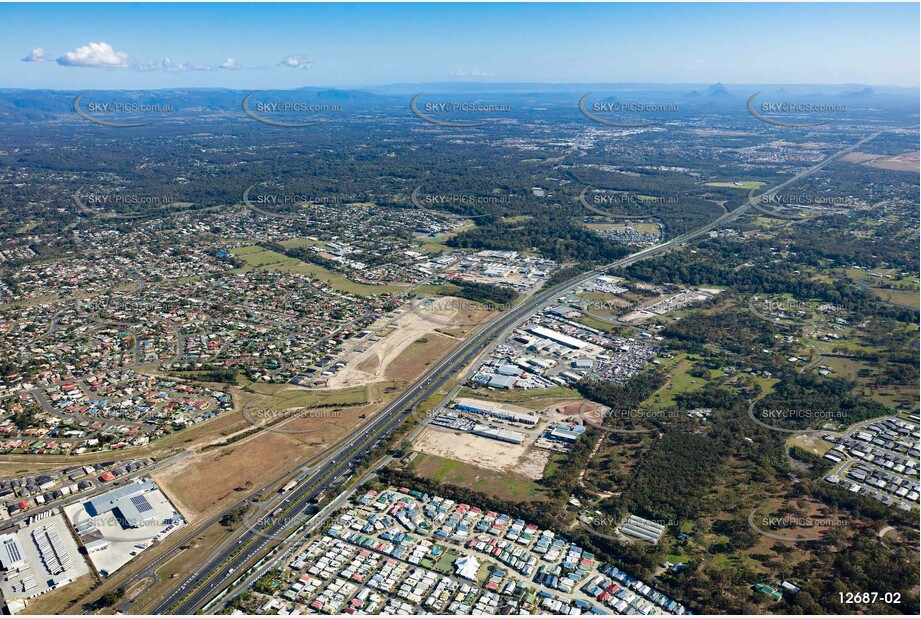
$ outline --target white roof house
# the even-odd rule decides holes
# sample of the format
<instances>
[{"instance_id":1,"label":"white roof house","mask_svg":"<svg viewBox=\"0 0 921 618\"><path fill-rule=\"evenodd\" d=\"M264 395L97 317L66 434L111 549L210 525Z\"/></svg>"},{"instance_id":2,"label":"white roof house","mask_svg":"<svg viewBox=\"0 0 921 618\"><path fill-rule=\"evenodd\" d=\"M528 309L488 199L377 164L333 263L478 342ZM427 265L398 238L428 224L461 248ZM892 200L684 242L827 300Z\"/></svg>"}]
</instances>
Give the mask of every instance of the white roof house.
<instances>
[{"instance_id":1,"label":"white roof house","mask_svg":"<svg viewBox=\"0 0 921 618\"><path fill-rule=\"evenodd\" d=\"M456 576L472 581L476 581L478 572L481 565L475 556L463 556L455 561L455 566L457 569Z\"/></svg>"}]
</instances>

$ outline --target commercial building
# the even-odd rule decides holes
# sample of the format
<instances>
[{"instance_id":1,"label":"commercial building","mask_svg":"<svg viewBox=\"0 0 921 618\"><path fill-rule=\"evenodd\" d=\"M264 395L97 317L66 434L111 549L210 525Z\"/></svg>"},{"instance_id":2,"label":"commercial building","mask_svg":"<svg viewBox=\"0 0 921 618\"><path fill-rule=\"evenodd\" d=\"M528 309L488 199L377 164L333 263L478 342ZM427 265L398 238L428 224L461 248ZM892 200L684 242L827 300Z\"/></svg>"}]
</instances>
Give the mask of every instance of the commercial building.
<instances>
[{"instance_id":1,"label":"commercial building","mask_svg":"<svg viewBox=\"0 0 921 618\"><path fill-rule=\"evenodd\" d=\"M527 330L538 337L550 340L570 348L577 349L583 349L588 343L548 328L541 326L531 326Z\"/></svg>"},{"instance_id":2,"label":"commercial building","mask_svg":"<svg viewBox=\"0 0 921 618\"><path fill-rule=\"evenodd\" d=\"M11 534L4 534L0 536L0 570L7 571L17 571L25 565L24 558L24 553L16 536Z\"/></svg>"},{"instance_id":3,"label":"commercial building","mask_svg":"<svg viewBox=\"0 0 921 618\"><path fill-rule=\"evenodd\" d=\"M108 577L154 543L165 538L183 526L185 520L151 478L144 479L113 490L89 500L69 505L64 509L89 559L101 575Z\"/></svg>"},{"instance_id":4,"label":"commercial building","mask_svg":"<svg viewBox=\"0 0 921 618\"><path fill-rule=\"evenodd\" d=\"M92 516L98 516L110 512L117 512L119 517L118 521L123 527L138 528L155 520L155 514L153 508L143 494L158 489L152 480L132 484L106 493L91 500L87 504L87 512Z\"/></svg>"},{"instance_id":5,"label":"commercial building","mask_svg":"<svg viewBox=\"0 0 921 618\"><path fill-rule=\"evenodd\" d=\"M633 515L630 515L621 528L622 533L629 536L656 544L660 539L666 527L662 524Z\"/></svg>"},{"instance_id":6,"label":"commercial building","mask_svg":"<svg viewBox=\"0 0 921 618\"><path fill-rule=\"evenodd\" d=\"M513 388L518 380L518 376L509 376L495 375L490 376L488 382L488 386L492 388L508 389Z\"/></svg>"},{"instance_id":7,"label":"commercial building","mask_svg":"<svg viewBox=\"0 0 921 618\"><path fill-rule=\"evenodd\" d=\"M536 425L539 419L536 415L521 413L501 408L470 403L456 403L453 408L461 411L468 412L511 422L532 426Z\"/></svg>"},{"instance_id":8,"label":"commercial building","mask_svg":"<svg viewBox=\"0 0 921 618\"><path fill-rule=\"evenodd\" d=\"M487 425L477 424L470 431L472 434L514 444L520 444L525 440L526 436L521 433L513 431L491 427Z\"/></svg>"},{"instance_id":9,"label":"commercial building","mask_svg":"<svg viewBox=\"0 0 921 618\"><path fill-rule=\"evenodd\" d=\"M545 438L553 441L562 442L566 444L575 444L586 430L583 426L569 427L565 425L555 424L550 426L544 436Z\"/></svg>"}]
</instances>

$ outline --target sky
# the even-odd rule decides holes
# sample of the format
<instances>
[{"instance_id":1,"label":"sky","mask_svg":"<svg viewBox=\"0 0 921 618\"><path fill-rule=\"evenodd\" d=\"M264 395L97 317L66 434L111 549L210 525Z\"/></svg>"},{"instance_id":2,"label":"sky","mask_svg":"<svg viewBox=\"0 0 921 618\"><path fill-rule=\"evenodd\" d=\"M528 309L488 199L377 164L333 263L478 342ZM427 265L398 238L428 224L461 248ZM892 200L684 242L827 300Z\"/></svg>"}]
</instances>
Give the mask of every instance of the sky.
<instances>
[{"instance_id":1,"label":"sky","mask_svg":"<svg viewBox=\"0 0 921 618\"><path fill-rule=\"evenodd\" d=\"M305 86L356 87L400 83L461 81L572 83L603 82L818 84L856 84L917 87L919 83L919 3L570 4L0 4L0 22L6 25L0 41L0 88L147 89L179 87L292 88Z\"/></svg>"}]
</instances>

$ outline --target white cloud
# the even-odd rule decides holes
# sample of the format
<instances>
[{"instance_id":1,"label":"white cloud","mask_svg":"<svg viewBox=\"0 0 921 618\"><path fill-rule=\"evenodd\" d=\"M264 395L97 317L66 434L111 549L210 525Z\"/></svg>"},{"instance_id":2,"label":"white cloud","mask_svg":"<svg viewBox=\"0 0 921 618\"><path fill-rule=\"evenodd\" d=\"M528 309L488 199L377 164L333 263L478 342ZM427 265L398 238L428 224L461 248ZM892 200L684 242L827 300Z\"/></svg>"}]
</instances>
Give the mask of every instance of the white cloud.
<instances>
[{"instance_id":1,"label":"white cloud","mask_svg":"<svg viewBox=\"0 0 921 618\"><path fill-rule=\"evenodd\" d=\"M468 71L462 69L458 69L450 73L454 77L488 77L493 76L496 74L477 70L476 69Z\"/></svg>"},{"instance_id":2,"label":"white cloud","mask_svg":"<svg viewBox=\"0 0 921 618\"><path fill-rule=\"evenodd\" d=\"M298 54L295 54L287 57L279 63L279 66L297 69L306 70L311 68L312 63L303 56Z\"/></svg>"},{"instance_id":3,"label":"white cloud","mask_svg":"<svg viewBox=\"0 0 921 618\"><path fill-rule=\"evenodd\" d=\"M75 51L67 52L56 60L58 64L66 66L105 68L127 68L129 64L129 57L127 53L115 51L112 46L104 42L92 43L79 47Z\"/></svg>"},{"instance_id":4,"label":"white cloud","mask_svg":"<svg viewBox=\"0 0 921 618\"><path fill-rule=\"evenodd\" d=\"M51 59L47 57L45 52L43 48L37 47L32 50L29 54L21 59L22 61L27 62L47 62Z\"/></svg>"},{"instance_id":5,"label":"white cloud","mask_svg":"<svg viewBox=\"0 0 921 618\"><path fill-rule=\"evenodd\" d=\"M144 72L149 71L156 71L162 69L161 63L156 61L152 61L146 62L135 63L134 68L136 71L140 71Z\"/></svg>"},{"instance_id":6,"label":"white cloud","mask_svg":"<svg viewBox=\"0 0 921 618\"><path fill-rule=\"evenodd\" d=\"M181 63L173 61L169 56L160 61L155 61L136 63L132 64L132 68L137 71L144 72L161 71L165 73L201 72L212 71L217 69L238 70L241 68L235 59L229 58L216 67L216 66L205 64Z\"/></svg>"},{"instance_id":7,"label":"white cloud","mask_svg":"<svg viewBox=\"0 0 921 618\"><path fill-rule=\"evenodd\" d=\"M235 58L227 58L218 65L200 64L173 61L169 56L160 61L132 61L127 53L115 51L109 43L99 43L90 43L65 54L57 59L58 64L68 66L114 68L130 68L136 71L144 72L161 71L167 73L176 73L210 71L214 71L218 69L231 70L238 70L243 69ZM22 61L41 62L48 60L42 48L36 48Z\"/></svg>"},{"instance_id":8,"label":"white cloud","mask_svg":"<svg viewBox=\"0 0 921 618\"><path fill-rule=\"evenodd\" d=\"M210 71L215 69L212 66L208 65L193 64L187 63L177 63L167 56L160 64L160 69L165 72L172 73L196 71Z\"/></svg>"},{"instance_id":9,"label":"white cloud","mask_svg":"<svg viewBox=\"0 0 921 618\"><path fill-rule=\"evenodd\" d=\"M160 68L165 72L181 72L185 70L187 65L183 63L175 63L171 58L167 57L160 62Z\"/></svg>"}]
</instances>

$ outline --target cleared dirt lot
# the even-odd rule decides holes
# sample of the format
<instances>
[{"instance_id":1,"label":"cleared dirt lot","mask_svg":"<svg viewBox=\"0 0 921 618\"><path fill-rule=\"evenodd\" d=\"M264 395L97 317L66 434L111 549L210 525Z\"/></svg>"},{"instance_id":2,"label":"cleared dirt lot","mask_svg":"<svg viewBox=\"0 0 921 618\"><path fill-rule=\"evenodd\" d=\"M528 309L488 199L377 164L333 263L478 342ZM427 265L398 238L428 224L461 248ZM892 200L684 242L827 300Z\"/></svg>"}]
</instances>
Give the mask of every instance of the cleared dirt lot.
<instances>
[{"instance_id":1,"label":"cleared dirt lot","mask_svg":"<svg viewBox=\"0 0 921 618\"><path fill-rule=\"evenodd\" d=\"M587 424L599 418L598 411L604 407L599 404L586 400L564 401L548 407L541 411L541 414L547 417L551 422L573 422L583 424Z\"/></svg>"},{"instance_id":2,"label":"cleared dirt lot","mask_svg":"<svg viewBox=\"0 0 921 618\"><path fill-rule=\"evenodd\" d=\"M206 515L215 513L242 499L251 492L276 478L285 472L305 463L344 436L363 420L359 416L371 414L372 407L363 406L330 410L326 418L294 418L271 428L300 433L283 433L263 429L254 435L228 445L198 452L152 475L164 491L191 523Z\"/></svg>"},{"instance_id":3,"label":"cleared dirt lot","mask_svg":"<svg viewBox=\"0 0 921 618\"><path fill-rule=\"evenodd\" d=\"M79 577L66 586L53 590L33 599L28 600L25 614L34 615L47 615L60 614L67 610L74 600L90 591L96 583L92 574L88 573Z\"/></svg>"},{"instance_id":4,"label":"cleared dirt lot","mask_svg":"<svg viewBox=\"0 0 921 618\"><path fill-rule=\"evenodd\" d=\"M541 478L549 456L549 452L531 447L529 440L520 445L516 445L474 435L467 433L428 428L419 437L413 445L414 450L441 457L471 464L484 469L517 474L533 480Z\"/></svg>"},{"instance_id":5,"label":"cleared dirt lot","mask_svg":"<svg viewBox=\"0 0 921 618\"><path fill-rule=\"evenodd\" d=\"M342 388L356 386L378 381L387 378L409 380L418 374L405 369L404 364L408 353L417 355L420 351L414 348L424 344L416 343L427 338L439 342L435 350L427 350L423 356L427 356L429 361L437 355L441 355L459 341L456 337L457 330L450 327L453 322L469 328L495 315L487 311L458 310L450 308L455 302L458 307L469 305L468 301L445 296L422 316L411 309L394 320L385 321L397 325L394 330L362 351L354 354L348 360L346 366L327 380L327 388ZM409 308L413 304L406 304L403 309Z\"/></svg>"},{"instance_id":6,"label":"cleared dirt lot","mask_svg":"<svg viewBox=\"0 0 921 618\"><path fill-rule=\"evenodd\" d=\"M386 366L385 377L390 380L394 380L402 382L409 382L421 375L428 367L444 355L460 341L444 335L429 333L416 340L403 350L399 356L391 363Z\"/></svg>"},{"instance_id":7,"label":"cleared dirt lot","mask_svg":"<svg viewBox=\"0 0 921 618\"><path fill-rule=\"evenodd\" d=\"M860 164L869 161L880 158L880 155L854 151L845 155L840 159L843 161Z\"/></svg>"},{"instance_id":8,"label":"cleared dirt lot","mask_svg":"<svg viewBox=\"0 0 921 618\"><path fill-rule=\"evenodd\" d=\"M852 152L843 157L842 160L853 163L866 165L871 167L896 171L908 171L917 172L921 166L921 153L917 152L911 152L893 156L883 156L875 154L856 152Z\"/></svg>"},{"instance_id":9,"label":"cleared dirt lot","mask_svg":"<svg viewBox=\"0 0 921 618\"><path fill-rule=\"evenodd\" d=\"M467 463L434 455L420 454L412 464L412 471L419 476L485 493L504 500L517 501L538 501L547 499L541 481L530 479L521 474L493 470Z\"/></svg>"},{"instance_id":10,"label":"cleared dirt lot","mask_svg":"<svg viewBox=\"0 0 921 618\"><path fill-rule=\"evenodd\" d=\"M874 161L867 163L868 166L883 169L898 171L918 172L919 168L919 161L921 158L918 152L913 153L908 153L891 157L886 157L874 160Z\"/></svg>"}]
</instances>

